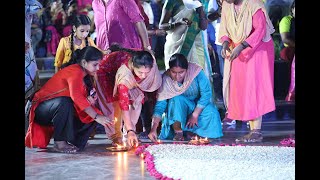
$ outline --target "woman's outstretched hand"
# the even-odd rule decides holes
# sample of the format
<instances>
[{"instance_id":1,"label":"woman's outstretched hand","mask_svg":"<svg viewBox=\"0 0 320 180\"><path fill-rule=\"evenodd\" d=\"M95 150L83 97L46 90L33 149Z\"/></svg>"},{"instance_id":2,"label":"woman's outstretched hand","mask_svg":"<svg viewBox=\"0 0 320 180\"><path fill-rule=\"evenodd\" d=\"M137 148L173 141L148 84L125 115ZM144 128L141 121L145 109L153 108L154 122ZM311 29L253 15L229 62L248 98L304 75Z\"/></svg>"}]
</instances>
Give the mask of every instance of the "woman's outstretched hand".
<instances>
[{"instance_id":1,"label":"woman's outstretched hand","mask_svg":"<svg viewBox=\"0 0 320 180\"><path fill-rule=\"evenodd\" d=\"M130 131L127 133L127 141L130 147L135 146L133 147L137 147L139 143L138 139L135 133L136 132Z\"/></svg>"},{"instance_id":2,"label":"woman's outstretched hand","mask_svg":"<svg viewBox=\"0 0 320 180\"><path fill-rule=\"evenodd\" d=\"M106 116L102 115L97 115L96 119L94 120L103 126L106 127L109 125L115 124L113 123L115 122Z\"/></svg>"},{"instance_id":3,"label":"woman's outstretched hand","mask_svg":"<svg viewBox=\"0 0 320 180\"><path fill-rule=\"evenodd\" d=\"M188 119L188 123L187 121L186 126L188 128L194 128L194 126L197 126L198 128L198 117L193 115L194 114L191 114Z\"/></svg>"},{"instance_id":4,"label":"woman's outstretched hand","mask_svg":"<svg viewBox=\"0 0 320 180\"><path fill-rule=\"evenodd\" d=\"M152 142L157 142L157 132L155 131L150 131L148 135L148 136Z\"/></svg>"}]
</instances>

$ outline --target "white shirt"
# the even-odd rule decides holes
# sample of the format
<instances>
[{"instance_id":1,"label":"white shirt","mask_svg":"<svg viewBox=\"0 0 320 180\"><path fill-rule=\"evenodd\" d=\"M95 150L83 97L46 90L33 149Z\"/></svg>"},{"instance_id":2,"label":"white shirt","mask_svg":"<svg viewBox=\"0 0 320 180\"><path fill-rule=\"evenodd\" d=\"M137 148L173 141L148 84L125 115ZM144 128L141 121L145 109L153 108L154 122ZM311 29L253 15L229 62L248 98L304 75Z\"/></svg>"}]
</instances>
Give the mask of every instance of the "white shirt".
<instances>
[{"instance_id":1,"label":"white shirt","mask_svg":"<svg viewBox=\"0 0 320 180\"><path fill-rule=\"evenodd\" d=\"M144 2L142 4L141 2L142 8L143 6L144 11L148 17L149 19L149 24L154 24L154 16L151 5L149 4L151 3Z\"/></svg>"},{"instance_id":2,"label":"white shirt","mask_svg":"<svg viewBox=\"0 0 320 180\"><path fill-rule=\"evenodd\" d=\"M220 45L222 45L222 43L220 43L218 38L220 25L220 19L222 18L218 18L218 19L212 22L212 24L215 30L215 44ZM216 0L210 0L208 4L208 10L209 12L213 12L217 10L218 9L218 5Z\"/></svg>"}]
</instances>

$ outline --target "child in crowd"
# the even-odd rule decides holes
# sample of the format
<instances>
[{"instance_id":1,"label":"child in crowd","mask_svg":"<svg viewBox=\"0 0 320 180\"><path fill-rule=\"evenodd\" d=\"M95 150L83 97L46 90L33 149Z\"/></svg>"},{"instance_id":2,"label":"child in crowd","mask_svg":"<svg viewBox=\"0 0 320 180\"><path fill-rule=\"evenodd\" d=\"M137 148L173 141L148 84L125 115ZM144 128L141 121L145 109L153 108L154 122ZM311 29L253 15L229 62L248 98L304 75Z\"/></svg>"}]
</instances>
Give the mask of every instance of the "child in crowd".
<instances>
[{"instance_id":1,"label":"child in crowd","mask_svg":"<svg viewBox=\"0 0 320 180\"><path fill-rule=\"evenodd\" d=\"M61 69L62 65L66 63L71 59L73 52L77 49L81 49L87 46L93 46L97 48L97 47L94 42L90 37L88 37L90 31L91 21L89 17L85 15L82 14L80 15L75 16L73 23L71 34L69 36L61 38L58 46L55 58L54 67L55 65L55 70L56 72Z\"/></svg>"}]
</instances>

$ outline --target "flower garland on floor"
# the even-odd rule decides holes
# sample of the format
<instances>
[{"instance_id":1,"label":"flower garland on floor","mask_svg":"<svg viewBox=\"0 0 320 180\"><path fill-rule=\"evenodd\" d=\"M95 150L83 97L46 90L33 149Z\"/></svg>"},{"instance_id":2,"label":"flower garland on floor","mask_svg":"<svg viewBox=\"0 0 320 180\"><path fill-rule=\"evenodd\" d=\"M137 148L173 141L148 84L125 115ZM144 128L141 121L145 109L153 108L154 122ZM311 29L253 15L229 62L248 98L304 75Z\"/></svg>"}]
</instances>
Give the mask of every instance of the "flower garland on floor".
<instances>
[{"instance_id":1,"label":"flower garland on floor","mask_svg":"<svg viewBox=\"0 0 320 180\"><path fill-rule=\"evenodd\" d=\"M295 138L290 138L292 137L288 138L284 138L284 139L280 141L280 144L283 146L291 147L295 147Z\"/></svg>"},{"instance_id":2,"label":"flower garland on floor","mask_svg":"<svg viewBox=\"0 0 320 180\"><path fill-rule=\"evenodd\" d=\"M263 178L268 178L275 175L274 173L266 174L269 170L279 170L277 177L280 178L282 177L290 179L294 179L295 172L294 153L294 148L292 146L284 147L282 146L288 146L281 143L279 146L247 146L243 144L234 144L204 145L189 145L181 143L176 143L172 144L145 144L136 148L135 155L143 157L147 167L145 168L149 171L150 175L158 179L165 180L184 179L188 173L188 179L195 179L200 178L201 175L204 176L202 171L209 173L210 177L214 175L218 179L224 178L222 179L238 178L234 176L244 177L248 174L238 175L234 166L246 168L250 168ZM184 165L199 167L182 171L182 169ZM222 163L228 163L230 171L225 168L221 168ZM220 168L213 170L217 172L208 172L217 166L221 167ZM235 149L230 146L243 146ZM276 161L269 163L270 159L276 159ZM200 165L207 164L200 169ZM181 161L180 166L176 161ZM250 163L250 159L254 159L253 162ZM222 175L226 170L227 174ZM292 141L290 141L289 145L292 145ZM236 161L238 163L232 163L232 161ZM258 164L256 160L260 160ZM170 172L172 177L169 177ZM274 155L271 153L277 153ZM218 178L217 175L221 176ZM176 172L183 171L179 173Z\"/></svg>"}]
</instances>

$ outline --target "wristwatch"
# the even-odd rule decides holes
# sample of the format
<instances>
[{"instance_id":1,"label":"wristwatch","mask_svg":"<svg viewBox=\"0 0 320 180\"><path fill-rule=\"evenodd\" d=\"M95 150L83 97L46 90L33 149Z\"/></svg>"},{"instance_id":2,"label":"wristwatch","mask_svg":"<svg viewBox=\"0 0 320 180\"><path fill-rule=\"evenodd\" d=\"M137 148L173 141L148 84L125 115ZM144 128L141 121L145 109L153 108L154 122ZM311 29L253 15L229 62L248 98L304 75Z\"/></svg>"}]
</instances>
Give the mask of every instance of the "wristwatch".
<instances>
[{"instance_id":1,"label":"wristwatch","mask_svg":"<svg viewBox=\"0 0 320 180\"><path fill-rule=\"evenodd\" d=\"M152 48L150 45L144 48L147 48L145 49L152 50Z\"/></svg>"}]
</instances>

